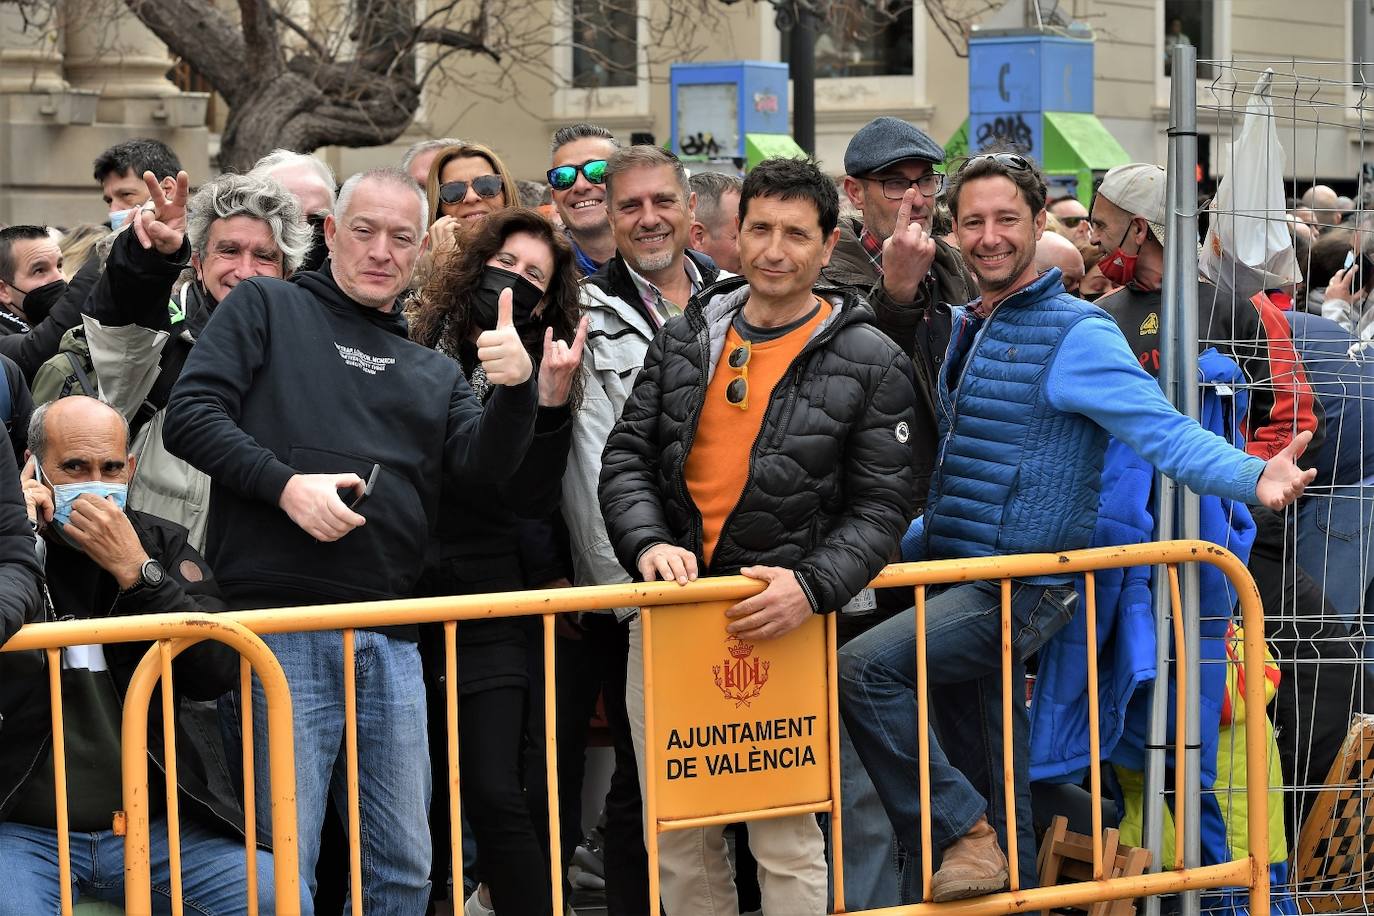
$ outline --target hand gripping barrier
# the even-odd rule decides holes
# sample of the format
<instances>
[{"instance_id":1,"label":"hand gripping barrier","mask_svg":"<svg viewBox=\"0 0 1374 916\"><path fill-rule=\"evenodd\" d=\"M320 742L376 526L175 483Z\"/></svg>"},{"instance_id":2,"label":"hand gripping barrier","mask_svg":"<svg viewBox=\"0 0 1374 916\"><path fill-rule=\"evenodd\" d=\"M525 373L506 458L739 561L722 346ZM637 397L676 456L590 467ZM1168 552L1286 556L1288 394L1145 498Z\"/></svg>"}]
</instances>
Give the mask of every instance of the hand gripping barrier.
<instances>
[{"instance_id":1,"label":"hand gripping barrier","mask_svg":"<svg viewBox=\"0 0 1374 916\"><path fill-rule=\"evenodd\" d=\"M649 583L198 615L166 615L34 625L20 630L3 651L47 649L53 697L57 697L60 646L155 639L125 697L124 790L128 821L126 875L131 912L145 912L149 894L146 711L156 680L168 678L174 655L198 639L217 638L243 654L243 696L251 697L250 664L264 684L268 707L278 912L288 912L298 893L290 698L279 666L258 635L341 629L344 648L349 837L358 837L358 770L352 649L354 629L413 623L444 623L452 873L462 875L455 621L541 615L543 624L546 751L551 847L559 849L554 638L556 614L629 606L643 607L647 792L645 798L653 906L658 900L657 838L660 831L824 811L831 813L836 912L844 912L834 617L814 621L782 639L751 647L725 638L719 609L762 591L765 583L734 575L689 584ZM1166 565L1176 636L1183 628L1176 566L1192 562L1210 563L1224 573L1237 591L1244 628L1245 701L1248 709L1264 709L1264 634L1259 595L1243 564L1230 552L1206 542L1177 541L1049 554L890 565L872 584L915 588L917 682L922 814L920 824L923 888L928 888L932 870L929 809L925 639L925 592L930 585L988 580L1002 582L1001 642L1004 734L1011 735L1012 698L1022 695L1011 682L1011 579L1052 573L1085 575L1089 683L1097 680L1097 617L1092 576L1103 569ZM864 912L878 916L919 916L926 913L1011 914L1204 888L1249 887L1251 913L1268 911L1267 750L1262 729L1247 730L1248 858L1220 864L1131 877L1105 877L1099 806L1093 808L1093 881L1023 890L1013 868L1010 891L948 904L923 903ZM675 707L708 717L703 698L754 721L792 743L769 758L729 753L730 764L696 762L697 781L686 778L686 756L659 755L673 741ZM1010 860L1016 862L1012 746L1002 754ZM65 773L62 765L61 703L54 702L54 746L59 823L65 824ZM243 703L248 837L253 834L251 701ZM1089 690L1093 800L1100 798L1097 691ZM759 739L741 723L718 719L711 734L731 740ZM353 914L363 913L358 844L351 842ZM167 798L174 889L178 887L175 790ZM550 862L553 912L563 912L561 861ZM792 762L757 782L764 759ZM59 849L64 887L70 870L65 840ZM779 693L794 709L765 713ZM1184 709L1177 710L1177 747L1183 746ZM164 722L170 722L172 699L163 691ZM757 779L742 791L728 783L735 778ZM684 694L680 677L696 678L696 686ZM253 877L251 839L248 845L250 883ZM1200 788L1178 784L1180 795Z\"/></svg>"}]
</instances>

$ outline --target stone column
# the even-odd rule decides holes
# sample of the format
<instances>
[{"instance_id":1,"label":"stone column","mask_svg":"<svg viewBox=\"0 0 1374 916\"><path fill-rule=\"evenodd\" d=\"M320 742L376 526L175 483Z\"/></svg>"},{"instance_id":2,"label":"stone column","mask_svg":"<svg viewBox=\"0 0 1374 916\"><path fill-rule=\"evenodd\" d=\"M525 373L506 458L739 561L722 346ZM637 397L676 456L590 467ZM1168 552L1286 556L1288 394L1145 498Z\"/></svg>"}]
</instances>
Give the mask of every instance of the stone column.
<instances>
[{"instance_id":1,"label":"stone column","mask_svg":"<svg viewBox=\"0 0 1374 916\"><path fill-rule=\"evenodd\" d=\"M67 0L67 30L64 62L66 77L74 87L96 91L101 95L100 121L124 121L118 100L160 98L177 95L179 89L165 76L173 62L165 45L132 14L121 0Z\"/></svg>"},{"instance_id":2,"label":"stone column","mask_svg":"<svg viewBox=\"0 0 1374 916\"><path fill-rule=\"evenodd\" d=\"M0 93L38 93L64 89L68 87L62 73L63 60L56 11L35 10L37 21L31 22L27 29L17 6L0 3Z\"/></svg>"}]
</instances>

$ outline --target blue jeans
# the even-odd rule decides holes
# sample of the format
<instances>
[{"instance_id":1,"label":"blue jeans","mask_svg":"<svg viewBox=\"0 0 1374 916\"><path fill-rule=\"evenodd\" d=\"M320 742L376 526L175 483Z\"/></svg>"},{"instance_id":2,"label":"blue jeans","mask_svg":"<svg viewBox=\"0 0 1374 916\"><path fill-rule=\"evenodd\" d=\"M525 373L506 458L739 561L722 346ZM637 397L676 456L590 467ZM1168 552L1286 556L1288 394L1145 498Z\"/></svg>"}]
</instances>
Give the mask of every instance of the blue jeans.
<instances>
[{"instance_id":1,"label":"blue jeans","mask_svg":"<svg viewBox=\"0 0 1374 916\"><path fill-rule=\"evenodd\" d=\"M355 633L355 670L361 860L364 911L371 916L424 913L429 902L431 851L428 816L431 789L426 722L426 701L417 644L361 629ZM338 630L263 636L285 671L292 696L301 887L313 897L321 828L331 798L347 828L347 770L345 736L342 635ZM254 680L256 807L258 823L265 829L271 824L266 706L260 683Z\"/></svg>"},{"instance_id":2,"label":"blue jeans","mask_svg":"<svg viewBox=\"0 0 1374 916\"><path fill-rule=\"evenodd\" d=\"M846 910L853 911L883 908L900 904L897 842L891 825L885 816L880 798L852 743L847 728L840 722L840 762L843 815L844 881ZM827 835L827 857L831 855L829 845L829 814L820 815L823 830ZM830 874L829 897L833 904L834 886L833 864Z\"/></svg>"},{"instance_id":3,"label":"blue jeans","mask_svg":"<svg viewBox=\"0 0 1374 916\"><path fill-rule=\"evenodd\" d=\"M1333 607L1351 625L1351 639L1363 645L1363 656L1374 661L1374 632L1364 618L1374 581L1374 487L1374 478L1359 485L1340 486L1310 490L1298 504L1297 562L1318 584Z\"/></svg>"},{"instance_id":4,"label":"blue jeans","mask_svg":"<svg viewBox=\"0 0 1374 916\"><path fill-rule=\"evenodd\" d=\"M929 785L933 844L941 851L968 832L985 815L1006 844L1002 773L1002 735L1000 643L1000 585L995 582L977 582L951 587L927 601L927 651L931 717ZM921 855L915 840L919 833L919 760L915 657L914 609L908 609L849 642L839 653L841 715L899 839L913 856ZM1077 600L1072 586L1046 586L1015 582L1012 588L1013 644L1013 742L1021 887L1034 887L1036 858L1028 779L1028 719L1023 696L1024 660L1069 620Z\"/></svg>"},{"instance_id":5,"label":"blue jeans","mask_svg":"<svg viewBox=\"0 0 1374 916\"><path fill-rule=\"evenodd\" d=\"M201 827L183 808L180 829L182 893L186 913L222 915L247 913L246 864L244 843ZM58 837L56 830L4 822L0 827L0 916L34 916L60 913ZM73 902L88 898L124 906L124 839L107 830L87 833L69 832ZM165 817L156 817L150 824L152 901L156 914L171 913L170 876ZM260 913L275 913L271 853L259 850L256 857Z\"/></svg>"}]
</instances>

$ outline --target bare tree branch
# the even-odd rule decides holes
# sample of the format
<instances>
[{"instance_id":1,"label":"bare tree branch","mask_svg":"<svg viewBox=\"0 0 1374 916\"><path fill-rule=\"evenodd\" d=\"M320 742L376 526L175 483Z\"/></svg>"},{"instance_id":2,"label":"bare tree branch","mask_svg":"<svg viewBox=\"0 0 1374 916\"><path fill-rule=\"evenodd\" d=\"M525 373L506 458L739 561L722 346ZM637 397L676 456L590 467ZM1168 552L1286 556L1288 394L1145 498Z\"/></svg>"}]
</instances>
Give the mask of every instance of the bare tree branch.
<instances>
[{"instance_id":1,"label":"bare tree branch","mask_svg":"<svg viewBox=\"0 0 1374 916\"><path fill-rule=\"evenodd\" d=\"M481 35L446 28L424 27L415 29L415 44L433 44L460 51L466 51L482 55L497 63L502 59L498 52L487 45Z\"/></svg>"},{"instance_id":2,"label":"bare tree branch","mask_svg":"<svg viewBox=\"0 0 1374 916\"><path fill-rule=\"evenodd\" d=\"M303 40L314 54L322 60L332 59L331 53L309 32L293 19L281 11L274 9L273 14L280 23Z\"/></svg>"},{"instance_id":3,"label":"bare tree branch","mask_svg":"<svg viewBox=\"0 0 1374 916\"><path fill-rule=\"evenodd\" d=\"M409 127L419 109L422 87L458 100L493 99L523 109L533 98L515 90L533 78L552 90L574 84L592 90L642 78L659 79L667 63L695 58L720 34L727 6L720 0L684 0L650 5L651 13L643 18L636 0L563 0L534 4L524 0L432 0L420 16L414 0L311 0L309 19L294 19L285 0L235 0L237 18L217 0L110 0L124 5L227 102L228 118L221 140L221 166L242 169L276 146L308 151L324 145L365 146L389 143ZM766 0L782 22L803 7L848 42L867 40L920 6L955 54L967 55L968 24L999 5L999 0ZM64 0L0 0L18 8L23 28L51 28L42 13ZM573 49L574 72L557 72L551 65L556 49Z\"/></svg>"}]
</instances>

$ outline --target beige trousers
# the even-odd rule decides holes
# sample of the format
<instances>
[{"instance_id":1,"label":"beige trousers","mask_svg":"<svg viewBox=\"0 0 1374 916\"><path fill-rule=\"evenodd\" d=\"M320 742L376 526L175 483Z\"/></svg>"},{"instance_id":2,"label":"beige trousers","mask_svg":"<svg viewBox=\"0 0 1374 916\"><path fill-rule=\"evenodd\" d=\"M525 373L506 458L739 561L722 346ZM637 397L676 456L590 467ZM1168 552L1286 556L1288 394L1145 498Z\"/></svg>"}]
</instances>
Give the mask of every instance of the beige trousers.
<instances>
[{"instance_id":1,"label":"beige trousers","mask_svg":"<svg viewBox=\"0 0 1374 916\"><path fill-rule=\"evenodd\" d=\"M748 845L758 863L763 915L768 916L819 916L827 911L827 874L823 836L813 814L748 822ZM739 916L739 908L723 825L706 828L670 831L659 834L659 872L661 901L667 916ZM643 794L645 787L645 750L642 633L638 617L630 623L626 703Z\"/></svg>"}]
</instances>

